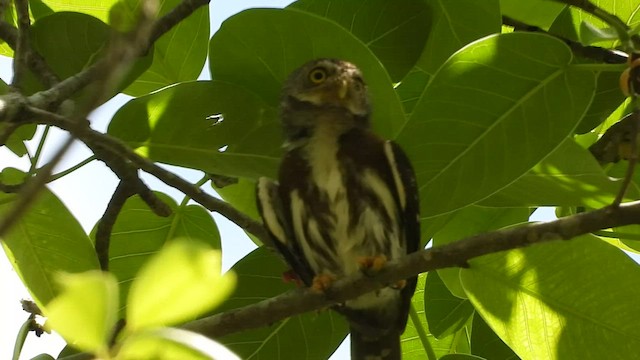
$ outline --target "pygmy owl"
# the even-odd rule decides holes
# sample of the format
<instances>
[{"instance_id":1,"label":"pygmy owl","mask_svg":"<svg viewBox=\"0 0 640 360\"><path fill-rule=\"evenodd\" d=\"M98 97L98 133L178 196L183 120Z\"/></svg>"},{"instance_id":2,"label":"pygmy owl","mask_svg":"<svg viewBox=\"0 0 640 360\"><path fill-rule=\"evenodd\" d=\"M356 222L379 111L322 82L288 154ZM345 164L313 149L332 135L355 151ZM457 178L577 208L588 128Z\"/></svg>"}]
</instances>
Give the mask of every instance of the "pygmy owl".
<instances>
[{"instance_id":1,"label":"pygmy owl","mask_svg":"<svg viewBox=\"0 0 640 360\"><path fill-rule=\"evenodd\" d=\"M280 107L285 136L285 154L281 162L278 183L262 177L258 184L258 204L264 223L274 240L275 245L305 285L322 290L335 278L348 276L360 271L370 272L384 265L384 261L397 259L419 248L419 207L414 172L407 157L397 144L383 139L370 130L371 109L365 84L360 70L349 62L332 59L318 59L305 64L290 75L283 88ZM406 325L410 302L417 280L413 278L345 302L334 308L346 317L350 326L352 359L369 359L393 360L401 358L400 337Z\"/></svg>"}]
</instances>

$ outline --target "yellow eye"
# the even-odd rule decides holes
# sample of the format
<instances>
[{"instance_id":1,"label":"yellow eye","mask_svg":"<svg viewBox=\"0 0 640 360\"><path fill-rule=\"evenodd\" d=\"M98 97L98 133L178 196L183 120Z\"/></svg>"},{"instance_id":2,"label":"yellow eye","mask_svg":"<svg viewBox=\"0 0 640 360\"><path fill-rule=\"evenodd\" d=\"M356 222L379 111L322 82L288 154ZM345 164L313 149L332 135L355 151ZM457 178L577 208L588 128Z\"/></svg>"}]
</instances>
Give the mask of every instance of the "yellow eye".
<instances>
[{"instance_id":1,"label":"yellow eye","mask_svg":"<svg viewBox=\"0 0 640 360\"><path fill-rule=\"evenodd\" d=\"M327 77L327 73L325 69L321 67L319 67L312 69L309 73L309 79L312 83L317 84L319 84L325 81Z\"/></svg>"}]
</instances>

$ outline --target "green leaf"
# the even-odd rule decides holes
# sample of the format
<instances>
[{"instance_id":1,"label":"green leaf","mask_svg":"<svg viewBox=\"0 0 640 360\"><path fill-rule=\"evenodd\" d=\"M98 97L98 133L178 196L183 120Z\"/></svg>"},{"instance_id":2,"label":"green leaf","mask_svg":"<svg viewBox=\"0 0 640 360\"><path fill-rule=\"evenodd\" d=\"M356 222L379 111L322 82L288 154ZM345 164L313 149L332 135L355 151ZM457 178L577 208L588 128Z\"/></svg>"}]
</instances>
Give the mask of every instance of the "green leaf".
<instances>
[{"instance_id":1,"label":"green leaf","mask_svg":"<svg viewBox=\"0 0 640 360\"><path fill-rule=\"evenodd\" d=\"M143 265L168 242L178 238L186 238L195 242L200 242L216 249L220 249L220 236L216 225L208 211L198 205L191 205L184 207L178 207L170 197L164 194L156 192L156 196L172 209L172 214L167 217L160 217L154 214L144 202L137 196L129 198L120 212L112 230L109 253L109 269L118 279L120 287L120 294L121 312L125 309L126 303L131 285ZM91 237L95 237L95 227ZM221 271L219 266L216 270Z\"/></svg>"},{"instance_id":2,"label":"green leaf","mask_svg":"<svg viewBox=\"0 0 640 360\"><path fill-rule=\"evenodd\" d=\"M460 211L437 233L433 236L433 246L439 246L463 239L476 234L499 229L511 225L524 222L528 220L531 211L527 208L487 208L475 206L470 206ZM460 281L460 268L449 268L436 270L439 276L452 294L459 298L466 299L466 295Z\"/></svg>"},{"instance_id":3,"label":"green leaf","mask_svg":"<svg viewBox=\"0 0 640 360\"><path fill-rule=\"evenodd\" d=\"M500 0L500 6L502 14L511 18L532 26L536 26L545 29L550 29L549 28L560 14L567 6L559 2L547 0L529 0L525 1L517 0Z\"/></svg>"},{"instance_id":4,"label":"green leaf","mask_svg":"<svg viewBox=\"0 0 640 360\"><path fill-rule=\"evenodd\" d=\"M71 11L90 15L106 23L108 19L109 12L111 8L119 0L103 0L97 1L75 0L31 0L30 3L35 18L38 19L56 12Z\"/></svg>"},{"instance_id":5,"label":"green leaf","mask_svg":"<svg viewBox=\"0 0 640 360\"><path fill-rule=\"evenodd\" d=\"M309 313L288 318L262 328L254 329L226 336L218 340L237 354L243 359L255 358L266 359L327 359L335 350L347 335L348 326L341 316L329 310L325 310L314 313ZM235 264L232 270L238 275L238 286L236 292L216 311L221 312L252 304L271 298L294 288L294 284L286 284L282 278L282 274L286 269L283 262L265 247L261 247L251 253Z\"/></svg>"},{"instance_id":6,"label":"green leaf","mask_svg":"<svg viewBox=\"0 0 640 360\"><path fill-rule=\"evenodd\" d=\"M210 43L210 68L213 79L227 81L240 85L256 93L270 105L274 107L278 105L282 84L289 74L304 63L317 58L338 58L353 62L362 70L374 107L372 123L377 133L390 139L404 123L402 107L394 91L389 77L377 58L362 42L336 23L311 14L293 10L261 9L250 9L227 19L213 36Z\"/></svg>"},{"instance_id":7,"label":"green leaf","mask_svg":"<svg viewBox=\"0 0 640 360\"><path fill-rule=\"evenodd\" d=\"M581 42L586 45L592 44L588 41L599 41L598 46L609 47L613 47L614 41L601 42L599 37L593 37L592 28L606 28L608 25L598 18L576 7L567 7L558 18L554 22L549 30L553 33L568 39ZM638 10L640 10L640 4L634 1L599 0L597 3L598 7L616 16L624 22L628 24L633 24L637 22ZM583 26L583 22L591 23L588 27Z\"/></svg>"},{"instance_id":8,"label":"green leaf","mask_svg":"<svg viewBox=\"0 0 640 360\"><path fill-rule=\"evenodd\" d=\"M498 0L481 1L467 0L448 1L438 0L427 0L427 4L432 13L433 23L429 38L417 66L432 77L451 55L471 42L491 34L501 33L501 21L499 4Z\"/></svg>"},{"instance_id":9,"label":"green leaf","mask_svg":"<svg viewBox=\"0 0 640 360\"><path fill-rule=\"evenodd\" d=\"M256 220L262 221L257 209L256 196L256 185L255 181L244 178L239 178L237 183L228 185L221 188L215 186L212 181L212 186L222 199L234 206L238 210ZM252 234L246 231L245 232L256 245L261 246L262 242Z\"/></svg>"},{"instance_id":10,"label":"green leaf","mask_svg":"<svg viewBox=\"0 0 640 360\"><path fill-rule=\"evenodd\" d=\"M620 185L619 181L609 177L591 154L571 139L567 139L545 159L516 181L480 203L486 206L586 206L593 208L598 208L610 204L618 193ZM637 196L637 189L631 189L627 195L631 198Z\"/></svg>"},{"instance_id":11,"label":"green leaf","mask_svg":"<svg viewBox=\"0 0 640 360\"><path fill-rule=\"evenodd\" d=\"M474 310L472 305L468 300L459 298L452 295L438 275L438 272L429 272L427 276L424 294L424 309L430 331L436 338L440 339L456 332L463 328L473 314Z\"/></svg>"},{"instance_id":12,"label":"green leaf","mask_svg":"<svg viewBox=\"0 0 640 360\"><path fill-rule=\"evenodd\" d=\"M473 320L473 324L471 332L471 349L473 354L492 360L518 360L519 358L495 333L478 314L475 314Z\"/></svg>"},{"instance_id":13,"label":"green leaf","mask_svg":"<svg viewBox=\"0 0 640 360\"><path fill-rule=\"evenodd\" d=\"M625 97L621 91L619 83L620 73L618 65L610 65L610 71L605 71L597 72L597 86L592 103L584 117L576 129L576 134L583 134L588 132L604 122L612 113L615 110L625 101Z\"/></svg>"},{"instance_id":14,"label":"green leaf","mask_svg":"<svg viewBox=\"0 0 640 360\"><path fill-rule=\"evenodd\" d=\"M422 46L425 42L429 33L431 17L425 2L412 0L396 0L392 2L385 0L376 0L363 2L351 1L337 1L299 0L290 5L290 8L298 8L318 15L334 21L346 29L367 45L385 67L394 82L400 81L414 65L422 53Z\"/></svg>"},{"instance_id":15,"label":"green leaf","mask_svg":"<svg viewBox=\"0 0 640 360\"><path fill-rule=\"evenodd\" d=\"M415 66L402 80L396 88L397 93L402 101L405 112L407 116L411 115L413 109L420 98L429 80L441 65L454 53L467 44L490 34L499 33L501 28L501 18L497 0L484 1L464 0L449 1L433 0L426 0L433 21L428 40Z\"/></svg>"},{"instance_id":16,"label":"green leaf","mask_svg":"<svg viewBox=\"0 0 640 360\"><path fill-rule=\"evenodd\" d=\"M72 76L90 66L102 57L108 48L108 44L112 34L108 25L91 16L76 12L60 12L41 18L30 27L30 39L33 47L44 59L56 75L63 79ZM110 96L114 95L136 78L151 64L152 54L136 60L114 89L110 89ZM30 92L34 92L42 88L31 75L27 80L27 88ZM93 92L104 84L93 84L84 90L84 97L92 96Z\"/></svg>"},{"instance_id":17,"label":"green leaf","mask_svg":"<svg viewBox=\"0 0 640 360\"><path fill-rule=\"evenodd\" d=\"M397 139L412 160L418 178L423 216L430 217L465 207L490 196L520 177L561 144L566 137L571 134L589 106L595 87L594 73L571 66L571 53L564 43L547 35L528 33L509 33L485 38L469 45L450 58L433 77L407 123Z\"/></svg>"},{"instance_id":18,"label":"green leaf","mask_svg":"<svg viewBox=\"0 0 640 360\"><path fill-rule=\"evenodd\" d=\"M108 133L125 141L139 152L155 161L203 170L210 173L251 178L256 179L261 176L275 177L281 153L281 140L276 109L264 103L260 98L238 86L220 81L199 81L179 84L130 101L117 112L109 125Z\"/></svg>"},{"instance_id":19,"label":"green leaf","mask_svg":"<svg viewBox=\"0 0 640 360\"><path fill-rule=\"evenodd\" d=\"M2 245L11 263L37 304L42 307L59 294L60 290L54 276L61 272L73 273L82 272L98 268L97 258L93 247L89 239L76 219L56 196L45 187L37 199L26 213L15 222L12 228L2 239ZM19 195L0 193L0 218L5 217L12 209Z\"/></svg>"},{"instance_id":20,"label":"green leaf","mask_svg":"<svg viewBox=\"0 0 640 360\"><path fill-rule=\"evenodd\" d=\"M440 358L439 360L484 360L486 359L475 355L465 354L447 354Z\"/></svg>"},{"instance_id":21,"label":"green leaf","mask_svg":"<svg viewBox=\"0 0 640 360\"><path fill-rule=\"evenodd\" d=\"M625 358L640 351L640 324L636 321L640 316L640 310L633 301L624 300L640 298L640 267L620 250L592 236L583 236L569 241L541 244L529 248L513 250L481 257L470 261L470 268L462 270L461 276L464 288L477 311L494 331L523 359L586 359Z\"/></svg>"},{"instance_id":22,"label":"green leaf","mask_svg":"<svg viewBox=\"0 0 640 360\"><path fill-rule=\"evenodd\" d=\"M207 56L210 24L209 23L209 6L202 6L189 16L183 20L157 40L154 44L153 55L153 61L147 71L140 76L128 87L123 92L129 95L140 96L175 83L187 81L196 80L202 71ZM158 17L163 16L181 3L181 0L166 0L159 2L160 6ZM125 8L136 12L141 0L124 0L129 6ZM135 13L130 13L129 16L135 17Z\"/></svg>"},{"instance_id":23,"label":"green leaf","mask_svg":"<svg viewBox=\"0 0 640 360\"><path fill-rule=\"evenodd\" d=\"M60 295L53 299L45 308L44 312L48 319L47 326L55 330L69 343L81 350L99 354L103 354L107 352L109 338L117 321L118 299L118 288L117 283L113 275L96 270L75 274L59 274L58 280L62 288Z\"/></svg>"},{"instance_id":24,"label":"green leaf","mask_svg":"<svg viewBox=\"0 0 640 360\"><path fill-rule=\"evenodd\" d=\"M176 359L203 360L219 359L230 360L239 360L241 359L217 342L202 335L184 330L172 328L158 328L138 333L126 339L117 355L116 360L172 360Z\"/></svg>"},{"instance_id":25,"label":"green leaf","mask_svg":"<svg viewBox=\"0 0 640 360\"><path fill-rule=\"evenodd\" d=\"M465 327L454 334L438 339L430 333L425 314L425 307L424 303L425 297L424 291L427 274L423 273L418 275L418 281L416 291L412 299L412 307L415 312L415 316L410 316L405 331L402 336L401 343L403 354L403 359L408 360L419 360L436 357L438 358L446 354L457 352L469 352L469 335Z\"/></svg>"},{"instance_id":26,"label":"green leaf","mask_svg":"<svg viewBox=\"0 0 640 360\"><path fill-rule=\"evenodd\" d=\"M18 156L21 157L27 154L27 150L26 146L24 142L28 140L32 139L35 134L37 127L35 124L26 124L18 127L8 138L4 145L11 151ZM7 123L2 123L0 126L0 133L4 132L7 125Z\"/></svg>"},{"instance_id":27,"label":"green leaf","mask_svg":"<svg viewBox=\"0 0 640 360\"><path fill-rule=\"evenodd\" d=\"M221 257L220 251L212 249L201 243L185 239L177 239L166 246L143 266L131 287L128 298L127 325L130 329L135 330L159 326L165 326L175 324L192 319L214 308L228 298L236 285L236 275L230 271L223 275L220 273Z\"/></svg>"}]
</instances>

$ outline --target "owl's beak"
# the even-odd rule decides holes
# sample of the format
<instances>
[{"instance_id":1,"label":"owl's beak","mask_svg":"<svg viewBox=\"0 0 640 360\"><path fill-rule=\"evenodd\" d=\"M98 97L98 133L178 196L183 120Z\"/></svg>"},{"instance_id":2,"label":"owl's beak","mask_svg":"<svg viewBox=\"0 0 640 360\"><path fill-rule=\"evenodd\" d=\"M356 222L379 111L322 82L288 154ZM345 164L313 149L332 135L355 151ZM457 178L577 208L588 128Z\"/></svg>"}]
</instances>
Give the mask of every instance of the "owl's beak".
<instances>
[{"instance_id":1,"label":"owl's beak","mask_svg":"<svg viewBox=\"0 0 640 360\"><path fill-rule=\"evenodd\" d=\"M348 92L349 88L349 83L347 79L341 79L339 82L337 92L339 99L344 100Z\"/></svg>"}]
</instances>

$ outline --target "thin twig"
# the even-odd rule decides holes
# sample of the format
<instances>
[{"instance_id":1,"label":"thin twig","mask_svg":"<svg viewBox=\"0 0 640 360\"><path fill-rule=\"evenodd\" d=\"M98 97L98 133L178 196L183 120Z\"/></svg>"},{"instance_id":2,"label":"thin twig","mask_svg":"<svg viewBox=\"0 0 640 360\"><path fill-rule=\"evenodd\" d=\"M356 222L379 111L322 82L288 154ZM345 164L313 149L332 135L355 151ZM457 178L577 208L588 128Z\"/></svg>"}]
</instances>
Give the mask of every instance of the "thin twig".
<instances>
[{"instance_id":1,"label":"thin twig","mask_svg":"<svg viewBox=\"0 0 640 360\"><path fill-rule=\"evenodd\" d=\"M15 50L13 66L13 72L12 89L19 92L22 88L28 67L29 56L31 52L29 41L30 20L29 15L29 5L27 0L15 0L14 2L18 17L18 29L17 46Z\"/></svg>"},{"instance_id":2,"label":"thin twig","mask_svg":"<svg viewBox=\"0 0 640 360\"><path fill-rule=\"evenodd\" d=\"M60 81L58 76L51 70L42 56L29 47L28 62L29 69L37 76L39 81L47 88L48 88L56 84ZM4 21L0 20L0 38L4 41L15 51L17 47L18 31L15 27L9 24Z\"/></svg>"},{"instance_id":3,"label":"thin twig","mask_svg":"<svg viewBox=\"0 0 640 360\"><path fill-rule=\"evenodd\" d=\"M586 46L580 43L549 32L543 29L503 15L502 18L502 22L504 25L513 27L515 31L533 32L546 34L563 41L569 46L574 54L586 59L594 60L600 63L611 64L622 64L627 61L627 57L621 54L605 48L594 46Z\"/></svg>"},{"instance_id":4,"label":"thin twig","mask_svg":"<svg viewBox=\"0 0 640 360\"><path fill-rule=\"evenodd\" d=\"M620 205L632 181L638 158L637 141L640 119L640 110L636 109L632 114L631 128L630 129L631 136L629 140L630 148L630 152L628 158L627 170L624 178L622 182L618 193L612 204L612 206L616 207Z\"/></svg>"},{"instance_id":5,"label":"thin twig","mask_svg":"<svg viewBox=\"0 0 640 360\"><path fill-rule=\"evenodd\" d=\"M107 60L103 59L75 75L63 80L58 84L50 89L39 92L30 97L30 104L45 110L51 104L58 103L70 97L90 84L95 82L102 72ZM190 15L200 7L208 4L210 0L185 0L175 8L156 21L151 27L151 33L145 46L137 49L136 56L142 56L147 52L149 47L161 36Z\"/></svg>"},{"instance_id":6,"label":"thin twig","mask_svg":"<svg viewBox=\"0 0 640 360\"><path fill-rule=\"evenodd\" d=\"M291 316L328 307L376 290L423 272L444 268L455 267L477 257L494 253L562 239L566 240L602 229L640 223L640 201L568 216L554 221L528 224L475 235L459 241L417 252L395 261L390 262L375 276L360 273L334 282L327 292L320 294L314 291L297 289L257 303L187 323L184 328L201 333L212 338L216 338L233 333L270 324Z\"/></svg>"},{"instance_id":7,"label":"thin twig","mask_svg":"<svg viewBox=\"0 0 640 360\"><path fill-rule=\"evenodd\" d=\"M99 261L100 267L102 271L109 271L109 254L110 242L112 230L117 218L128 198L135 194L135 189L131 186L129 182L121 180L115 190L110 200L104 213L98 223L95 239L95 250Z\"/></svg>"},{"instance_id":8,"label":"thin twig","mask_svg":"<svg viewBox=\"0 0 640 360\"><path fill-rule=\"evenodd\" d=\"M71 167L58 173L51 175L50 180L49 178L48 183L51 182L55 181L77 170L95 160L97 158L93 155L91 156L90 156L86 159Z\"/></svg>"},{"instance_id":9,"label":"thin twig","mask_svg":"<svg viewBox=\"0 0 640 360\"><path fill-rule=\"evenodd\" d=\"M271 244L270 238L261 223L252 219L229 204L205 193L198 187L181 178L175 174L160 167L147 159L140 156L119 140L86 127L79 126L63 116L28 106L25 110L32 115L34 120L41 124L49 124L60 128L69 132L85 143L92 150L103 148L113 154L113 158L105 159L106 164L116 161L129 161L138 168L154 176L166 184L179 190L189 197L209 210L219 213L245 230L254 235L265 244Z\"/></svg>"}]
</instances>

